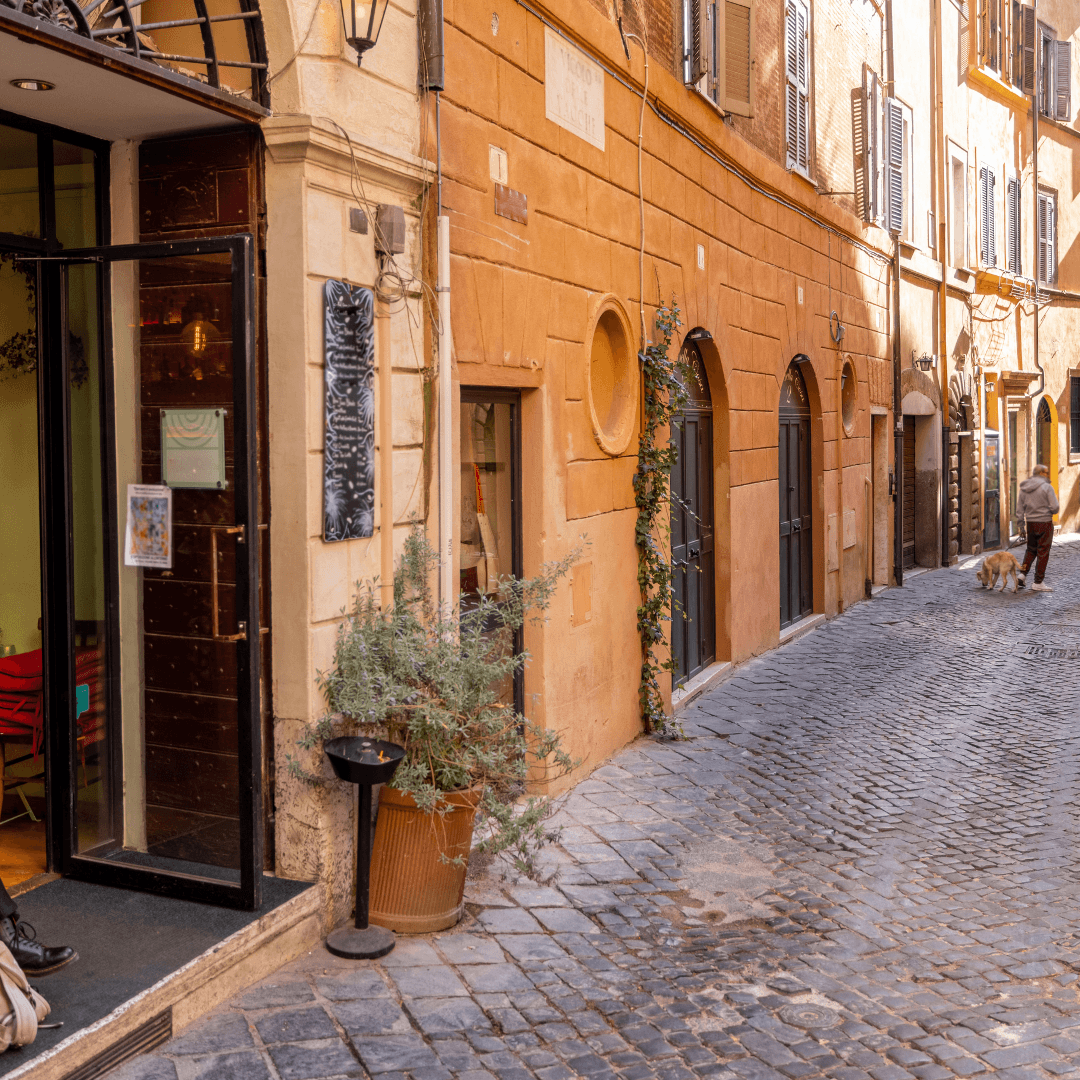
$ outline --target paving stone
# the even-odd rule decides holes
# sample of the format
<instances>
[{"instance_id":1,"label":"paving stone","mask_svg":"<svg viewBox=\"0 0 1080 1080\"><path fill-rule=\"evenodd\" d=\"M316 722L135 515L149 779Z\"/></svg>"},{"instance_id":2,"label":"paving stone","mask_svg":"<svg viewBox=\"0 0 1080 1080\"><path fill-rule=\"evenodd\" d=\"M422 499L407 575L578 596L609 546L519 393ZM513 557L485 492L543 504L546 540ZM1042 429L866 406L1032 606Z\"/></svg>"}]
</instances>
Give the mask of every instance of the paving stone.
<instances>
[{"instance_id":1,"label":"paving stone","mask_svg":"<svg viewBox=\"0 0 1080 1080\"><path fill-rule=\"evenodd\" d=\"M480 934L467 933L465 934L442 935L433 939L434 943L450 963L456 965L471 964L500 964L506 959L497 943L488 936Z\"/></svg>"},{"instance_id":2,"label":"paving stone","mask_svg":"<svg viewBox=\"0 0 1080 1080\"><path fill-rule=\"evenodd\" d=\"M474 992L487 994L495 992L532 991L533 984L517 965L506 963L497 964L463 965L458 968L459 973Z\"/></svg>"},{"instance_id":3,"label":"paving stone","mask_svg":"<svg viewBox=\"0 0 1080 1080\"><path fill-rule=\"evenodd\" d=\"M213 1015L189 1031L166 1044L169 1055L205 1054L253 1046L253 1040L246 1018L239 1013L227 1012Z\"/></svg>"},{"instance_id":4,"label":"paving stone","mask_svg":"<svg viewBox=\"0 0 1080 1080\"><path fill-rule=\"evenodd\" d=\"M412 1031L410 1021L401 1006L391 999L371 999L364 1001L337 1002L330 1006L331 1012L349 1035L354 1036L359 1035L364 1036L402 1034Z\"/></svg>"},{"instance_id":5,"label":"paving stone","mask_svg":"<svg viewBox=\"0 0 1080 1080\"><path fill-rule=\"evenodd\" d=\"M413 966L391 969L390 974L402 997L433 997L468 996L468 991L452 969L444 964L436 966Z\"/></svg>"},{"instance_id":6,"label":"paving stone","mask_svg":"<svg viewBox=\"0 0 1080 1080\"><path fill-rule=\"evenodd\" d=\"M257 1009L298 1004L314 1000L314 994L306 981L299 979L287 980L289 981L263 983L245 993L236 1000L236 1005L243 1009Z\"/></svg>"},{"instance_id":7,"label":"paving stone","mask_svg":"<svg viewBox=\"0 0 1080 1080\"><path fill-rule=\"evenodd\" d=\"M247 1051L213 1055L196 1059L185 1064L182 1069L185 1080L271 1080L272 1075L262 1055L256 1051Z\"/></svg>"},{"instance_id":8,"label":"paving stone","mask_svg":"<svg viewBox=\"0 0 1080 1080\"><path fill-rule=\"evenodd\" d=\"M414 1034L355 1040L355 1045L365 1068L374 1075L400 1070L413 1070L438 1066L438 1060L433 1051L420 1036Z\"/></svg>"},{"instance_id":9,"label":"paving stone","mask_svg":"<svg viewBox=\"0 0 1080 1080\"><path fill-rule=\"evenodd\" d=\"M276 1045L270 1048L270 1054L282 1080L320 1080L325 1077L363 1077L364 1071L343 1043L338 1038L330 1040L301 1041Z\"/></svg>"},{"instance_id":10,"label":"paving stone","mask_svg":"<svg viewBox=\"0 0 1080 1080\"><path fill-rule=\"evenodd\" d=\"M449 998L422 998L408 1001L407 1007L422 1032L427 1035L433 1035L474 1030L490 1030L490 1022L482 1010L470 999L458 997Z\"/></svg>"},{"instance_id":11,"label":"paving stone","mask_svg":"<svg viewBox=\"0 0 1080 1080\"><path fill-rule=\"evenodd\" d=\"M334 975L323 975L315 978L314 984L319 993L333 1001L345 1001L390 996L389 988L379 972L372 968L357 967L342 974Z\"/></svg>"},{"instance_id":12,"label":"paving stone","mask_svg":"<svg viewBox=\"0 0 1080 1080\"><path fill-rule=\"evenodd\" d=\"M278 1011L262 1017L254 1023L262 1041L267 1044L311 1040L336 1037L337 1033L330 1018L320 1005L308 1008Z\"/></svg>"}]
</instances>

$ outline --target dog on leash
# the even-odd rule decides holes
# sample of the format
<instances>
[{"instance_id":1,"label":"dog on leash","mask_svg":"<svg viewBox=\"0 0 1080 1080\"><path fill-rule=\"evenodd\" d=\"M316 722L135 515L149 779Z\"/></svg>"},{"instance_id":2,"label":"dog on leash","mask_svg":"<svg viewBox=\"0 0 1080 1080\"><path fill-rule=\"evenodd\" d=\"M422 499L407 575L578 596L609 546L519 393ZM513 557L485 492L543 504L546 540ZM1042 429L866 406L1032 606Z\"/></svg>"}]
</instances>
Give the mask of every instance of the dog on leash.
<instances>
[{"instance_id":1,"label":"dog on leash","mask_svg":"<svg viewBox=\"0 0 1080 1080\"><path fill-rule=\"evenodd\" d=\"M1005 589L1009 574L1013 575L1013 593L1018 591L1017 575L1020 568L1017 559L1009 552L1002 551L994 554L984 559L976 575L982 584L983 589L988 588L993 591L1000 576L1001 582L1001 592Z\"/></svg>"}]
</instances>

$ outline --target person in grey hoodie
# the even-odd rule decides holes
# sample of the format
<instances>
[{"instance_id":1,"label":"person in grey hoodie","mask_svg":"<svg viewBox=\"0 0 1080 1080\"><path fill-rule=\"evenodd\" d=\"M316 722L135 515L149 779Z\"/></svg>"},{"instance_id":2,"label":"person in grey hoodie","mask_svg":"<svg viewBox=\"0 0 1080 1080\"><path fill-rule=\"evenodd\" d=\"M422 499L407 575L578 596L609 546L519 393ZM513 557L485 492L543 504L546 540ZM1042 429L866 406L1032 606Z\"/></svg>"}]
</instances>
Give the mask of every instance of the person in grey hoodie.
<instances>
[{"instance_id":1,"label":"person in grey hoodie","mask_svg":"<svg viewBox=\"0 0 1080 1080\"><path fill-rule=\"evenodd\" d=\"M1031 591L1048 592L1054 591L1043 583L1053 536L1053 515L1059 511L1059 503L1049 479L1049 468L1043 464L1036 464L1031 476L1020 484L1016 512L1017 522L1023 524L1026 520L1027 548L1018 582L1020 587L1024 587L1027 573L1037 556L1035 580Z\"/></svg>"}]
</instances>

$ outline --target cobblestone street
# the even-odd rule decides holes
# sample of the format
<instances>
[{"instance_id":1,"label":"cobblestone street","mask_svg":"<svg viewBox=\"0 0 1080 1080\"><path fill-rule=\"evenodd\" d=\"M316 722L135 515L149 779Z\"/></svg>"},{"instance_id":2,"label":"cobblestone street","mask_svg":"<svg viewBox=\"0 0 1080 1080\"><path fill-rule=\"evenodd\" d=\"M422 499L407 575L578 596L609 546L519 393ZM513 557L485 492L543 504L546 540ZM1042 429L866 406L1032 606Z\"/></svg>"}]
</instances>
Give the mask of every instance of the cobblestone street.
<instances>
[{"instance_id":1,"label":"cobblestone street","mask_svg":"<svg viewBox=\"0 0 1080 1080\"><path fill-rule=\"evenodd\" d=\"M546 855L549 886L485 879L470 887L469 915L452 933L403 940L383 962L349 964L318 948L158 1050L115 1073L117 1080L310 1080L333 1077L430 1080L723 1077L732 1080L940 1080L992 1072L1003 1080L1080 1075L1080 821L1076 812L1080 786L1080 544L1055 544L1047 577L1054 594L984 593L973 576L976 563L918 576L736 672L682 715L687 742L640 740L579 784L560 809L561 846Z\"/></svg>"}]
</instances>

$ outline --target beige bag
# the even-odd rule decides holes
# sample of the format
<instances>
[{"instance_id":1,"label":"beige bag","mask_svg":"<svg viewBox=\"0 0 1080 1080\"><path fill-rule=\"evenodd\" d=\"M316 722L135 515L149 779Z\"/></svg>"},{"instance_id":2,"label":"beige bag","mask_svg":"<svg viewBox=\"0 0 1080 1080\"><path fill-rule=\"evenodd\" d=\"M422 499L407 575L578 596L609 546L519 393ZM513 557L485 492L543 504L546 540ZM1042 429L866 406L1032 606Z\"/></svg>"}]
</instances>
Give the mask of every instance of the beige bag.
<instances>
[{"instance_id":1,"label":"beige bag","mask_svg":"<svg viewBox=\"0 0 1080 1080\"><path fill-rule=\"evenodd\" d=\"M31 988L26 977L6 945L0 942L0 1053L12 1046L20 1047L32 1043L36 1037L39 1023L50 1013L50 1006L42 996Z\"/></svg>"}]
</instances>

